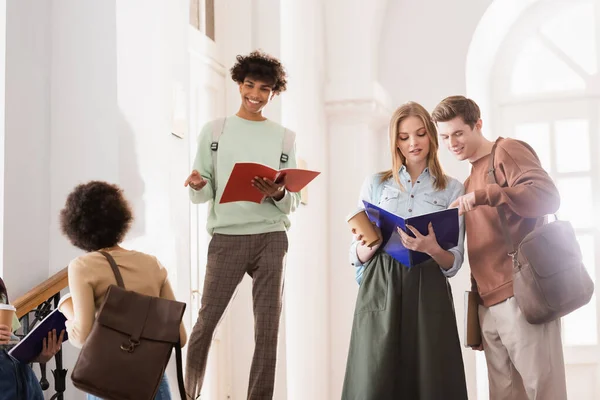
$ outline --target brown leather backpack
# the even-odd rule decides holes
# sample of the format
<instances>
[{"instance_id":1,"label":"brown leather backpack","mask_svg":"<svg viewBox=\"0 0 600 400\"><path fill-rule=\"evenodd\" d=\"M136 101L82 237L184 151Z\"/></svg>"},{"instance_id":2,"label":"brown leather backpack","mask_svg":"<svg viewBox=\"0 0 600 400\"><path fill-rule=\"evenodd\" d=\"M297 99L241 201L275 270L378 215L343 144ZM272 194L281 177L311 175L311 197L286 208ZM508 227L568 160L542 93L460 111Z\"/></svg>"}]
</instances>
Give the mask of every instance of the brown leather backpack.
<instances>
[{"instance_id":1,"label":"brown leather backpack","mask_svg":"<svg viewBox=\"0 0 600 400\"><path fill-rule=\"evenodd\" d=\"M568 221L556 221L538 226L524 238L516 249L507 227L505 212L502 207L496 207L502 226L505 243L513 262L513 284L514 296L527 321L532 324L542 324L564 316L589 302L594 290L594 285L582 261L582 254L573 229ZM492 148L488 173L488 181L493 184L497 183L495 176L494 158L497 141ZM521 142L537 157L535 152L527 143Z\"/></svg>"},{"instance_id":2,"label":"brown leather backpack","mask_svg":"<svg viewBox=\"0 0 600 400\"><path fill-rule=\"evenodd\" d=\"M90 394L109 400L151 400L155 397L173 348L176 352L178 382L181 399L186 399L183 381L180 339L180 324L186 307L186 303L149 296L126 290L115 260L110 254L100 251L108 260L115 276L118 286L113 285L109 286L91 331L82 348L71 377L75 387Z\"/></svg>"}]
</instances>

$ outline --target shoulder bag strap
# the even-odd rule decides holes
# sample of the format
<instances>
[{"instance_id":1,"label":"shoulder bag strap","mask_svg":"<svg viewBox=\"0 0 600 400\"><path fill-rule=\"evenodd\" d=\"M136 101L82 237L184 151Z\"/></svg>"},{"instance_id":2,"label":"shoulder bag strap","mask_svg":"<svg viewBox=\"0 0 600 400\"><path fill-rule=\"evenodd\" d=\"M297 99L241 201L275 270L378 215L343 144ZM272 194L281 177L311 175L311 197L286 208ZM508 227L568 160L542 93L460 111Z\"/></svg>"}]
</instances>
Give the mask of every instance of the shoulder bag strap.
<instances>
[{"instance_id":1,"label":"shoulder bag strap","mask_svg":"<svg viewBox=\"0 0 600 400\"><path fill-rule=\"evenodd\" d=\"M506 216L503 207L499 206L500 207L495 207L499 216L500 220L505 243L506 247L508 250L508 255L512 257L514 262L516 250L508 229L506 220ZM491 153L490 161L488 169L488 184L497 184L497 181L495 177L495 153L498 142L501 139L498 139L494 144L492 148Z\"/></svg>"}]
</instances>

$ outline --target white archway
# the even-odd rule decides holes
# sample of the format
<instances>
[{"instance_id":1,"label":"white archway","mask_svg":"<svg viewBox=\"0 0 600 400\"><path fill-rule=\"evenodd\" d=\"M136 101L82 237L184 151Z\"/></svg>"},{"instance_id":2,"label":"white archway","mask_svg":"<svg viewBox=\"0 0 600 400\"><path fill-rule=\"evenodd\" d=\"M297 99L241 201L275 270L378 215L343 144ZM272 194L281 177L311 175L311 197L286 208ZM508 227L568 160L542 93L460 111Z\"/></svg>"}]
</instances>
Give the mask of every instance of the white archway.
<instances>
[{"instance_id":1,"label":"white archway","mask_svg":"<svg viewBox=\"0 0 600 400\"><path fill-rule=\"evenodd\" d=\"M493 118L491 110L490 80L495 60L502 43L512 27L526 9L542 0L494 0L482 17L473 35L467 55L466 66L466 92L469 97L475 99L480 107L486 123L485 135L492 138L491 122Z\"/></svg>"}]
</instances>

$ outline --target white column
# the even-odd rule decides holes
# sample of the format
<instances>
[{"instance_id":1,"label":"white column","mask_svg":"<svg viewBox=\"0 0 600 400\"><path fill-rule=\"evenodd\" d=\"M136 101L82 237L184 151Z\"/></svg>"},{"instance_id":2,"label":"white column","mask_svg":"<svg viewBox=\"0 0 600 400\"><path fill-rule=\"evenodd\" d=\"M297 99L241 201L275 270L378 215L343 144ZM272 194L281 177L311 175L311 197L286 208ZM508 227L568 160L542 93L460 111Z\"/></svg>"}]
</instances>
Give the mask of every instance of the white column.
<instances>
[{"instance_id":1,"label":"white column","mask_svg":"<svg viewBox=\"0 0 600 400\"><path fill-rule=\"evenodd\" d=\"M329 300L329 341L330 377L329 399L340 398L344 377L357 291L358 287L354 279L354 270L349 262L348 255L351 236L344 217L356 208L361 185L367 176L389 166L389 156L387 130L391 106L387 92L378 82L377 53L385 0L375 0L367 3L357 0L331 0L325 3L326 21L327 72L328 80L325 89L325 99L327 108L329 193L328 202L328 212L329 238L328 242Z\"/></svg>"},{"instance_id":2,"label":"white column","mask_svg":"<svg viewBox=\"0 0 600 400\"><path fill-rule=\"evenodd\" d=\"M329 145L328 160L329 181L331 183L328 201L329 249L328 263L329 279L329 327L330 387L329 398L340 398L345 369L352 322L358 286L354 279L354 268L350 265L348 257L351 238L345 219L346 215L356 208L361 185L367 176L379 170L380 159L387 156L381 153L382 144L387 142L385 124L388 118L386 109L378 100L349 101L331 102L327 104Z\"/></svg>"},{"instance_id":3,"label":"white column","mask_svg":"<svg viewBox=\"0 0 600 400\"><path fill-rule=\"evenodd\" d=\"M325 55L322 6L319 0L281 0L281 58L289 74L288 91L282 95L282 124L297 132L298 157L306 161L308 168L323 172L308 187L308 205L301 207L293 217L293 225L290 231L290 251L287 262L285 305L286 314L285 327L286 334L287 400L328 400L330 371L327 350L329 345L328 324L328 238L327 199L331 183L328 174L327 150L328 144L323 98L323 90L325 79L324 61Z\"/></svg>"}]
</instances>

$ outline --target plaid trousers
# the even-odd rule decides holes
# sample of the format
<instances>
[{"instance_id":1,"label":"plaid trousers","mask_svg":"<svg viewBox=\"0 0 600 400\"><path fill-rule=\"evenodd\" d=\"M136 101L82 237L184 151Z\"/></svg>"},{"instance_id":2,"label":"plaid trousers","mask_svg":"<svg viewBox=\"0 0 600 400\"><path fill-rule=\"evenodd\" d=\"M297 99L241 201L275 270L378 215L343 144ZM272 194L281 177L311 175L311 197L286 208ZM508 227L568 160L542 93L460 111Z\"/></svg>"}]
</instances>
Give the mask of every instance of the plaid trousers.
<instances>
[{"instance_id":1,"label":"plaid trousers","mask_svg":"<svg viewBox=\"0 0 600 400\"><path fill-rule=\"evenodd\" d=\"M247 235L229 235L215 234L209 245L206 272L199 314L188 343L186 371L186 391L189 398L196 399L200 394L206 368L208 355L214 332L245 273L249 274L253 281L252 291L255 326L255 348L250 373L248 395L249 400L270 400L273 396L277 351L279 325L282 303L285 258L288 250L288 241L286 232L281 231L271 233Z\"/></svg>"}]
</instances>

